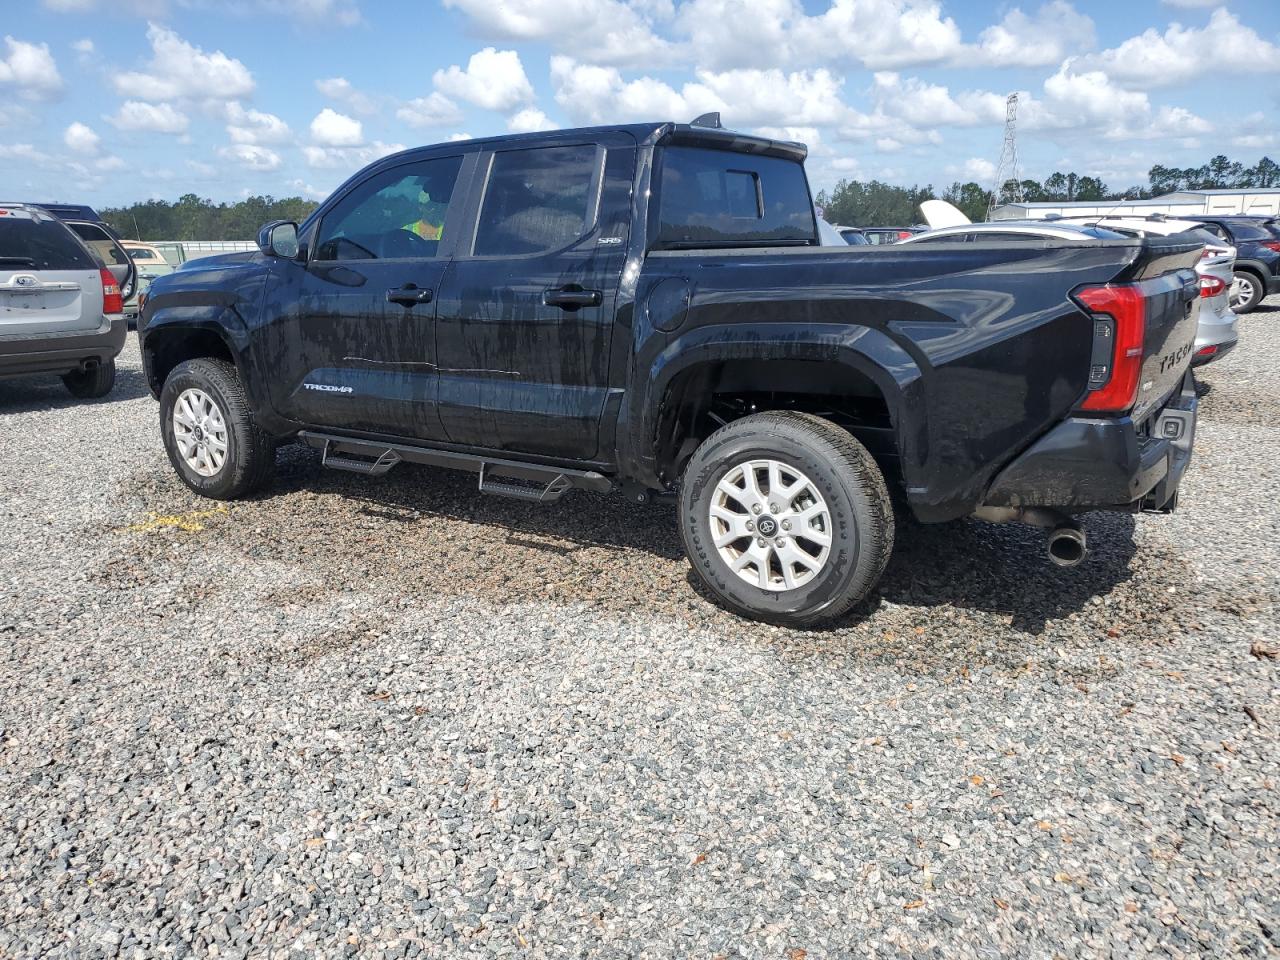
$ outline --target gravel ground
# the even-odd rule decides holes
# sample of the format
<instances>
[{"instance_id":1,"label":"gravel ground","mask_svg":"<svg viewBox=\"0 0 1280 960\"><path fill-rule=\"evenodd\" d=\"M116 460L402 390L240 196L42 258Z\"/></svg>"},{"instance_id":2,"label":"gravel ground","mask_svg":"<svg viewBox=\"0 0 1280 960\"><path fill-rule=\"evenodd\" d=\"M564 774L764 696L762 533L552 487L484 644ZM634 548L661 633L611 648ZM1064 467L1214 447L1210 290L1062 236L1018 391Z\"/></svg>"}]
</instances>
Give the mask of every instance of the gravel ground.
<instances>
[{"instance_id":1,"label":"gravel ground","mask_svg":"<svg viewBox=\"0 0 1280 960\"><path fill-rule=\"evenodd\" d=\"M116 393L101 404L73 405L55 380L0 382L0 848L0 957L219 956L946 957L1270 957L1280 950L1279 756L1280 442L1280 297L1242 321L1242 347L1206 372L1197 460L1174 517L1088 516L1091 558L1072 572L1051 569L1036 531L971 522L942 529L906 527L878 597L836 628L807 634L749 624L720 611L694 590L670 509L578 494L548 508L477 496L466 477L403 468L375 481L322 471L309 451L282 449L279 480L263 498L224 507L192 497L170 473L131 342Z\"/></svg>"}]
</instances>

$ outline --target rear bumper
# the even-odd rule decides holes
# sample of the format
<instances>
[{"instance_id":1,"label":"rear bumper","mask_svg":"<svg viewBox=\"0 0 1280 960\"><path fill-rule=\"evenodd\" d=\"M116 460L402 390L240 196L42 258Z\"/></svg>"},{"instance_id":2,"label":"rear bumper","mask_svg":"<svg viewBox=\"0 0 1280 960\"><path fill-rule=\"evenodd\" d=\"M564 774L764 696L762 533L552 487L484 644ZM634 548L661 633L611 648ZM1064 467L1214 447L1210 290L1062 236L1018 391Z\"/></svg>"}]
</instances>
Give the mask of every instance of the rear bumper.
<instances>
[{"instance_id":1,"label":"rear bumper","mask_svg":"<svg viewBox=\"0 0 1280 960\"><path fill-rule=\"evenodd\" d=\"M1198 327L1192 362L1192 366L1199 366L1219 359L1236 346L1238 337L1235 314L1229 308L1214 314L1207 314L1202 310Z\"/></svg>"},{"instance_id":2,"label":"rear bumper","mask_svg":"<svg viewBox=\"0 0 1280 960\"><path fill-rule=\"evenodd\" d=\"M94 331L5 338L0 338L0 377L37 373L64 373L81 368L86 362L95 361L101 363L118 355L123 348L127 335L128 321L122 314L103 318L103 323Z\"/></svg>"},{"instance_id":3,"label":"rear bumper","mask_svg":"<svg viewBox=\"0 0 1280 960\"><path fill-rule=\"evenodd\" d=\"M1117 510L1172 509L1177 488L1191 460L1198 406L1193 377L1188 371L1179 390L1162 408L1137 424L1130 418L1069 418L1049 432L999 474L988 491L984 506L1054 508L1070 512L1101 509Z\"/></svg>"}]
</instances>

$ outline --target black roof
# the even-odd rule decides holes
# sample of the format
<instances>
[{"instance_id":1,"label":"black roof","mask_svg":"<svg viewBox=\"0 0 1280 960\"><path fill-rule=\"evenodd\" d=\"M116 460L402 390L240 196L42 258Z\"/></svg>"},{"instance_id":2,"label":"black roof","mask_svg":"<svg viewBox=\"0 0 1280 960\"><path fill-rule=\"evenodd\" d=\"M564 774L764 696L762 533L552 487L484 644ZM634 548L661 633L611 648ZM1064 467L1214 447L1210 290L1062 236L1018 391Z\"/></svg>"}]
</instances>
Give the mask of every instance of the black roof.
<instances>
[{"instance_id":1,"label":"black roof","mask_svg":"<svg viewBox=\"0 0 1280 960\"><path fill-rule=\"evenodd\" d=\"M101 222L101 218L95 210L89 206L63 203L31 203L30 205L42 208L58 218L64 220Z\"/></svg>"},{"instance_id":2,"label":"black roof","mask_svg":"<svg viewBox=\"0 0 1280 960\"><path fill-rule=\"evenodd\" d=\"M643 145L676 144L733 150L739 152L777 156L802 161L807 157L807 146L796 142L772 139L715 127L676 123L668 121L586 127L503 135L464 141L466 145L515 144L544 142L573 137L588 137L609 133L626 133ZM411 148L417 150L430 146L444 146L432 144Z\"/></svg>"}]
</instances>

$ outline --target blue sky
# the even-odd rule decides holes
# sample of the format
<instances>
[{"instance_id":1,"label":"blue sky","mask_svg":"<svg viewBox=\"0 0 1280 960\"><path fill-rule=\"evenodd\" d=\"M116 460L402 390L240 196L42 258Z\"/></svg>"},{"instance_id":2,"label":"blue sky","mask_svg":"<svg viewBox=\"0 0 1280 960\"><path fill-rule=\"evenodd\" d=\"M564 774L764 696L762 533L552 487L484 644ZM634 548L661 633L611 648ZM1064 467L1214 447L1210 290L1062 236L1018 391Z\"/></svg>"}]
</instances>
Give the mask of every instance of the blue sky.
<instances>
[{"instance_id":1,"label":"blue sky","mask_svg":"<svg viewBox=\"0 0 1280 960\"><path fill-rule=\"evenodd\" d=\"M6 0L0 25L0 199L62 199L106 205L191 192L223 201L257 193L322 197L367 161L404 146L521 130L645 119L684 119L719 108L727 125L806 141L811 146L810 177L820 187L847 176L943 186L957 179L990 183L999 151L1006 93L1020 91L1019 140L1022 174L1040 179L1056 169L1099 175L1115 188L1143 182L1152 163L1198 164L1217 152L1251 163L1263 154L1280 155L1280 24L1276 0L1055 0L1008 3L932 0Z\"/></svg>"}]
</instances>

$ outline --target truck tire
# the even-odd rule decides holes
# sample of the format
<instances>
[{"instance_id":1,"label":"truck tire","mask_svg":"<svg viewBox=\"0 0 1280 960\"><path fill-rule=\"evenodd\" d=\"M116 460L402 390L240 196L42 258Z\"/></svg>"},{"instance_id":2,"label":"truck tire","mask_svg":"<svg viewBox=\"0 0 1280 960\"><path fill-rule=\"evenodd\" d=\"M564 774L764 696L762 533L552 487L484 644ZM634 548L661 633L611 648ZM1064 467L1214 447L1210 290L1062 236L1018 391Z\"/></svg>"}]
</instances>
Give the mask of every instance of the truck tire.
<instances>
[{"instance_id":1,"label":"truck tire","mask_svg":"<svg viewBox=\"0 0 1280 960\"><path fill-rule=\"evenodd\" d=\"M81 399L96 399L104 397L113 390L116 378L116 368L114 359L109 359L86 371L73 371L63 375L62 379L68 391L75 397Z\"/></svg>"},{"instance_id":2,"label":"truck tire","mask_svg":"<svg viewBox=\"0 0 1280 960\"><path fill-rule=\"evenodd\" d=\"M171 463L181 479L191 490L210 499L229 500L243 497L262 486L274 472L275 446L273 439L256 425L236 370L230 363L210 357L182 362L169 373L160 396L161 435Z\"/></svg>"},{"instance_id":3,"label":"truck tire","mask_svg":"<svg viewBox=\"0 0 1280 960\"><path fill-rule=\"evenodd\" d=\"M1249 270L1235 270L1234 275L1234 281L1230 293L1231 309L1238 314L1248 313L1255 309L1265 296L1265 285L1261 277Z\"/></svg>"},{"instance_id":4,"label":"truck tire","mask_svg":"<svg viewBox=\"0 0 1280 960\"><path fill-rule=\"evenodd\" d=\"M770 412L748 416L720 428L698 447L684 471L680 496L681 532L685 550L699 579L728 608L747 617L784 626L807 627L839 618L870 593L880 578L890 557L894 536L893 509L883 475L866 449L849 432L818 416L793 412Z\"/></svg>"}]
</instances>

